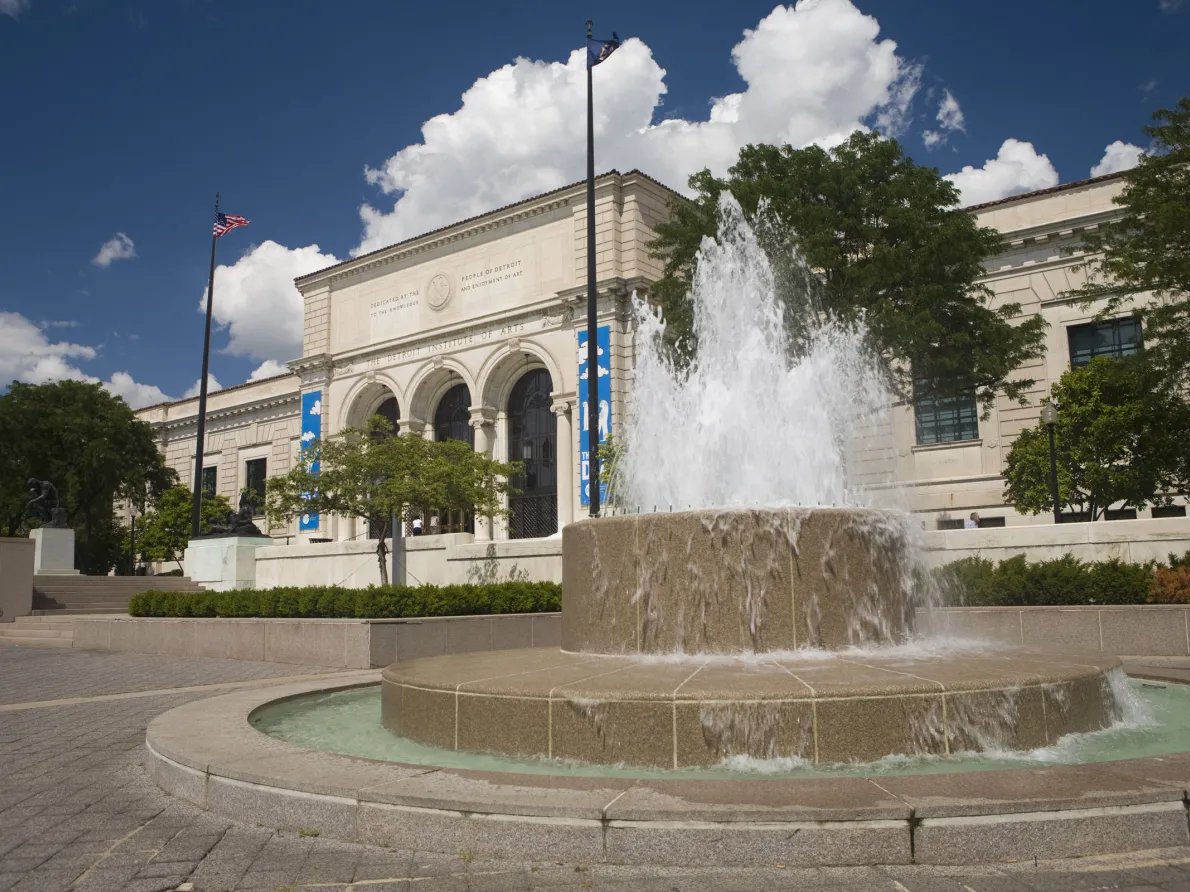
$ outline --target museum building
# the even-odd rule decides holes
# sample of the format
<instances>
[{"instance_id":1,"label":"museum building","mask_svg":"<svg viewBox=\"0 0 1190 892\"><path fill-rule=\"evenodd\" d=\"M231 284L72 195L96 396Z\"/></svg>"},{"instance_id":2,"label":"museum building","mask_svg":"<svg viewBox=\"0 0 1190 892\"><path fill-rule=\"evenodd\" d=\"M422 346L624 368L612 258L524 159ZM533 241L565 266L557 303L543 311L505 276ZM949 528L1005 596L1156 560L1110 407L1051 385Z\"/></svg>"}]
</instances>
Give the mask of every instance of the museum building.
<instances>
[{"instance_id":1,"label":"museum building","mask_svg":"<svg viewBox=\"0 0 1190 892\"><path fill-rule=\"evenodd\" d=\"M506 516L491 521L462 514L427 517L423 536L406 539L405 581L445 583L516 574L561 579L559 529L585 513L588 486L585 346L586 328L586 183L576 183L349 260L295 280L304 302L303 356L289 362L290 373L209 394L202 471L203 488L233 500L244 488L262 494L267 477L288 472L306 441L329 437L382 414L403 434L465 441L494 458L525 463ZM979 222L1000 232L1003 250L987 262L986 282L999 302L1020 303L1022 315L1042 314L1049 324L1045 356L1019 372L1036 380L1026 407L1001 397L983 419L973 398L936 400L923 392L893 410L894 475L928 529L950 529L975 510L989 527L1049 520L1019 515L1002 501L1004 458L1020 430L1036 425L1041 403L1062 373L1097 356L1125 356L1141 345L1140 326L1129 317L1096 322L1097 307L1081 307L1061 295L1079 284L1079 237L1118 218L1122 210L1111 201L1124 185L1120 175L1108 175L969 208ZM614 435L627 410L634 361L631 295L646 296L663 269L647 247L678 194L639 171L610 172L595 182L600 410L598 438ZM276 544L256 549L255 584L368 584L379 580L372 534L357 518L305 516L287 528L268 530ZM167 460L183 480L194 480L197 399L146 407L137 414L154 426ZM1153 511L1153 516L1185 515L1179 505Z\"/></svg>"}]
</instances>

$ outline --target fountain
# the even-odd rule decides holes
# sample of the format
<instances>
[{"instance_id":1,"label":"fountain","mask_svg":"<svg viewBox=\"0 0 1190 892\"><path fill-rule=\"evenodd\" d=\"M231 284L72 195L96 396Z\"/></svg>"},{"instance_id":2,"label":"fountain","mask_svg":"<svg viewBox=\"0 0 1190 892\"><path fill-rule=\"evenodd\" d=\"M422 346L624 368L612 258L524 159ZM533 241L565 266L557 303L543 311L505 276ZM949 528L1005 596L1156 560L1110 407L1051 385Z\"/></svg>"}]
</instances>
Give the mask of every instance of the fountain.
<instances>
[{"instance_id":1,"label":"fountain","mask_svg":"<svg viewBox=\"0 0 1190 892\"><path fill-rule=\"evenodd\" d=\"M628 505L666 508L579 521L563 530L563 647L450 656L392 664L382 675L382 724L405 739L446 749L675 770L739 760L793 759L814 763L865 762L888 756L1033 749L1053 744L1065 734L1104 729L1121 714L1112 684L1121 664L1113 657L982 650L914 635L915 609L931 601L928 575L921 570L917 528L908 514L887 503L897 491L887 485L889 389L865 347L864 327L817 320L806 292L800 302L807 334L799 348L792 348L773 270L736 204L726 196L719 240L704 243L693 287L697 355L689 370L674 369L660 345L663 323L643 304L637 303L637 363L631 416L617 488Z\"/></svg>"}]
</instances>

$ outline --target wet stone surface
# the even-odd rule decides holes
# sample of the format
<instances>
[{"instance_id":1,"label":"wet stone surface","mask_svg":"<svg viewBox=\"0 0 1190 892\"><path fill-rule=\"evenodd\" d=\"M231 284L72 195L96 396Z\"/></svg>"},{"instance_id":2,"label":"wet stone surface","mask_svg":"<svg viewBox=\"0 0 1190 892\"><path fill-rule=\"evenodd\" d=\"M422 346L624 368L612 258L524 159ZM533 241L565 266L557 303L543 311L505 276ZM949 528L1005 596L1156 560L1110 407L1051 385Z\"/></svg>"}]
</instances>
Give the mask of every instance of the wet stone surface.
<instances>
[{"instance_id":1,"label":"wet stone surface","mask_svg":"<svg viewBox=\"0 0 1190 892\"><path fill-rule=\"evenodd\" d=\"M0 651L0 735L0 890L59 892L147 892L242 890L293 892L300 890L517 892L533 889L595 889L652 892L741 892L745 890L886 890L890 892L1008 892L1110 889L1144 892L1190 889L1190 852L1185 848L1138 853L1132 856L958 868L800 868L784 865L744 869L645 868L555 861L548 850L524 862L493 861L473 852L438 854L339 843L305 832L280 832L253 824L249 815L241 824L214 817L161 793L149 780L142 765L145 728L153 717L178 705L221 692L154 693L169 686L184 687L322 672L319 668L108 653L5 647ZM153 694L61 706L46 702L69 696L106 696L139 691Z\"/></svg>"}]
</instances>

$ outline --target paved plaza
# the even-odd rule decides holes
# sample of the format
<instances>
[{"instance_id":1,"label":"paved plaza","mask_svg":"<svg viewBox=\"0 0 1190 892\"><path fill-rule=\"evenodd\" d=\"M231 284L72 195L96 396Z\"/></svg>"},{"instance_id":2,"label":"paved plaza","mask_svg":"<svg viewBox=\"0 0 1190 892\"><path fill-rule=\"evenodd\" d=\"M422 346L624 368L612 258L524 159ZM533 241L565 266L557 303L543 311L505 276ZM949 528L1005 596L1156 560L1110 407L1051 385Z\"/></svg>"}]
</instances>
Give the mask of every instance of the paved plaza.
<instances>
[{"instance_id":1,"label":"paved plaza","mask_svg":"<svg viewBox=\"0 0 1190 892\"><path fill-rule=\"evenodd\" d=\"M411 892L555 889L727 892L810 890L916 892L1023 892L1030 890L1126 890L1133 892L1190 890L1190 850L1155 850L1126 856L964 868L934 868L718 869L645 868L557 862L542 850L539 862L496 862L466 851L448 855L354 845L317 838L313 833L279 832L255 825L247 813L239 824L215 818L158 791L142 767L145 728L154 717L176 706L241 687L335 672L322 667L0 646L0 891L85 892L149 892L221 890Z\"/></svg>"}]
</instances>

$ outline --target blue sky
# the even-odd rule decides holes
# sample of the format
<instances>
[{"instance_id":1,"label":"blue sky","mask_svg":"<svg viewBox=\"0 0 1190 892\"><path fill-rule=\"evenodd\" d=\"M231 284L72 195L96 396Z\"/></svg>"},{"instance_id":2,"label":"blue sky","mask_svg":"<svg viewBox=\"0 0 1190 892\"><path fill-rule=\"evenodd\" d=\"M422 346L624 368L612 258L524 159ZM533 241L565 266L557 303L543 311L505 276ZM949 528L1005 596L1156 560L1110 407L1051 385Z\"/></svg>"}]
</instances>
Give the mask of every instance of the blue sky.
<instances>
[{"instance_id":1,"label":"blue sky","mask_svg":"<svg viewBox=\"0 0 1190 892\"><path fill-rule=\"evenodd\" d=\"M1083 178L1132 163L1150 112L1190 93L1185 55L1190 29L1190 1L1004 0L997 4L824 0L788 8L747 0L730 3L525 2L409 4L375 0L240 2L120 0L0 0L0 244L0 378L36 381L78 376L104 381L136 404L182 395L198 378L213 193L223 192L223 208L253 221L220 240L212 372L224 387L270 371L296 355L301 309L290 283L294 275L581 177L584 169L582 70L577 55L588 14L599 32L635 38L595 72L601 125L599 168L638 166L677 188L700 167L723 168L744 141L831 142L859 123L897 134L914 157L956 177L969 202Z\"/></svg>"}]
</instances>

